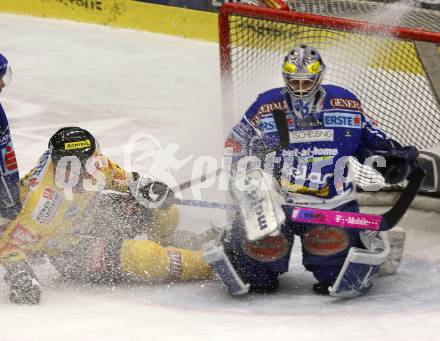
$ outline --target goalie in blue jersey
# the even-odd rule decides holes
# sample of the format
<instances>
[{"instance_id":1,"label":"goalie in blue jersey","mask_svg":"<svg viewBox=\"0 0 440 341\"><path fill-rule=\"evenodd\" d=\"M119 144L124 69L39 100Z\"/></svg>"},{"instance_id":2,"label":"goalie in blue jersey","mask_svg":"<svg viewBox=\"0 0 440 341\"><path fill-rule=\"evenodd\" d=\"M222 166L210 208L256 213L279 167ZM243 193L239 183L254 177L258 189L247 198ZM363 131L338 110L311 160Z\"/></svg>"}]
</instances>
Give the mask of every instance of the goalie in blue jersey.
<instances>
[{"instance_id":1,"label":"goalie in blue jersey","mask_svg":"<svg viewBox=\"0 0 440 341\"><path fill-rule=\"evenodd\" d=\"M358 296L370 288L381 267L390 258L390 247L387 233L346 229L313 224L292 222L292 207L301 206L352 212L359 212L354 180L348 174L347 159L354 156L362 164L369 156L380 155L387 164L377 168L387 183L394 184L404 181L416 165L417 149L411 146L403 147L396 141L389 138L364 114L361 103L353 93L342 87L323 83L326 66L317 49L306 45L296 46L285 58L282 70L285 87L272 89L261 94L234 127L225 147L231 147L236 173L231 184L231 194L238 206L231 227L220 242L205 253L205 257L229 292L234 295L244 294L250 291L259 292L274 291L278 286L278 276L288 270L290 257L295 235L299 236L302 246L303 264L308 271L312 272L317 281L313 286L315 293L343 297ZM286 123L284 134L288 141L282 143L280 128L275 114L281 113ZM403 240L400 235L400 249L403 250ZM388 268L388 272L393 272L395 267Z\"/></svg>"},{"instance_id":2,"label":"goalie in blue jersey","mask_svg":"<svg viewBox=\"0 0 440 341\"><path fill-rule=\"evenodd\" d=\"M10 130L7 118L1 103L0 105L0 236L11 220L15 218L20 209L19 193L18 189L19 181L19 176L16 158L10 134ZM0 53L0 93L10 82L12 77L12 73L7 59Z\"/></svg>"}]
</instances>

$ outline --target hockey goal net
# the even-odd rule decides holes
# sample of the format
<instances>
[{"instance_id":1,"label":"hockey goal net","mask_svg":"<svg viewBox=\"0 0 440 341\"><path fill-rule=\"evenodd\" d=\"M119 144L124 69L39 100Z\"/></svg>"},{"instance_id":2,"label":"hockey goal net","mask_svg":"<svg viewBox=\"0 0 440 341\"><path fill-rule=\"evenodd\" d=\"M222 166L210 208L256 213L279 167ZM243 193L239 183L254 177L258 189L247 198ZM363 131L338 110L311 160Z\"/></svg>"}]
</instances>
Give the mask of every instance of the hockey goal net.
<instances>
[{"instance_id":1,"label":"hockey goal net","mask_svg":"<svg viewBox=\"0 0 440 341\"><path fill-rule=\"evenodd\" d=\"M274 87L283 86L281 67L285 55L293 47L301 43L309 44L319 49L327 66L324 82L347 87L361 99L365 113L376 121L388 135L404 144L410 144L425 150L440 144L440 106L439 102L440 58L438 47L440 43L440 12L428 11L413 8L388 13L395 20L393 24L410 20L411 25L405 27L377 24L379 14L385 21L387 12L381 7L379 13L372 8L370 12L354 7L357 11L348 9L346 4L335 11L337 1L297 2L297 8L305 12L288 11L231 3L222 6L219 17L221 66L225 132L240 118L259 93ZM345 13L345 17L328 16L336 12ZM363 21L349 19L349 15L361 17ZM375 22L367 21L370 16L376 18ZM372 175L363 174L360 180ZM322 11L326 16L318 15Z\"/></svg>"}]
</instances>

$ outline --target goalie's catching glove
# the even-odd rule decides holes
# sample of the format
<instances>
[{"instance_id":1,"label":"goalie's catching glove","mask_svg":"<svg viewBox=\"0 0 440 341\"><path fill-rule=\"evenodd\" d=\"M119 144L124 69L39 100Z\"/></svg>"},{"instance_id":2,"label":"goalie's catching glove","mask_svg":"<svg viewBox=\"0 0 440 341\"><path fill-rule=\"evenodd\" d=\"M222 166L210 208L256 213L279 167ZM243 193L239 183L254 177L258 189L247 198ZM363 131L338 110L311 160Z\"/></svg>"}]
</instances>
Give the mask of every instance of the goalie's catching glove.
<instances>
[{"instance_id":1,"label":"goalie's catching glove","mask_svg":"<svg viewBox=\"0 0 440 341\"><path fill-rule=\"evenodd\" d=\"M129 190L132 196L142 205L148 208L156 208L167 209L173 204L174 198L174 191L165 184L165 183L151 179L139 176L139 174L133 171L133 177L134 181L129 186Z\"/></svg>"},{"instance_id":2,"label":"goalie's catching glove","mask_svg":"<svg viewBox=\"0 0 440 341\"><path fill-rule=\"evenodd\" d=\"M416 159L419 153L415 147L411 146L402 147L399 143L391 139L379 141L372 149L365 149L365 156L368 157L375 155L384 157L386 162L386 167L374 167L384 178L386 183L392 184L396 184L406 179L413 169L418 164Z\"/></svg>"},{"instance_id":3,"label":"goalie's catching glove","mask_svg":"<svg viewBox=\"0 0 440 341\"><path fill-rule=\"evenodd\" d=\"M10 290L9 298L12 303L21 304L38 304L40 301L41 292L41 288L37 278L32 269L25 261L20 261L8 267L7 272L5 277L5 281L9 284Z\"/></svg>"}]
</instances>

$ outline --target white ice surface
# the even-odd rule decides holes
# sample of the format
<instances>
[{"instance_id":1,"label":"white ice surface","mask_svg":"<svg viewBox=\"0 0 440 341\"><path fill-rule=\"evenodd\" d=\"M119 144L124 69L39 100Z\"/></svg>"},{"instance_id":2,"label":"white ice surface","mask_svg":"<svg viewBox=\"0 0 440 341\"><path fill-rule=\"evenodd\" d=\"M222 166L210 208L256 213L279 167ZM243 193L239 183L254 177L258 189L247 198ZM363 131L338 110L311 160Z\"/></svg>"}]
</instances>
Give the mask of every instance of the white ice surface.
<instances>
[{"instance_id":1,"label":"white ice surface","mask_svg":"<svg viewBox=\"0 0 440 341\"><path fill-rule=\"evenodd\" d=\"M440 216L427 213L409 212L401 224L409 232L403 264L396 275L380 279L366 296L351 300L341 300L313 295L311 287L314 280L301 266L298 242L294 250L290 272L281 277L281 289L274 295L251 295L240 298L227 297L216 281L169 284L145 284L109 286L89 285L85 287L61 282L52 268L44 263L35 267L44 287L41 305L30 307L13 305L8 302L6 285L0 280L0 341L45 340L234 340L437 340L440 327ZM59 127L73 124L85 127L96 135L105 153L123 165L125 143L136 133L153 135L163 147L176 142L180 147L176 155L180 161L189 156L212 155L218 159L222 148L218 46L214 44L187 40L161 35L53 20L0 14L0 51L10 59L14 74L13 84L1 94L0 99L9 117L20 168L22 175L30 169L46 146L48 139ZM187 208L182 210L182 228L202 230L221 213L207 209ZM178 182L190 178L193 163L171 173ZM151 160L141 158L133 168L147 170ZM203 198L216 199L215 190L203 191ZM145 145L155 144L146 138ZM140 147L134 151L140 156Z\"/></svg>"}]
</instances>

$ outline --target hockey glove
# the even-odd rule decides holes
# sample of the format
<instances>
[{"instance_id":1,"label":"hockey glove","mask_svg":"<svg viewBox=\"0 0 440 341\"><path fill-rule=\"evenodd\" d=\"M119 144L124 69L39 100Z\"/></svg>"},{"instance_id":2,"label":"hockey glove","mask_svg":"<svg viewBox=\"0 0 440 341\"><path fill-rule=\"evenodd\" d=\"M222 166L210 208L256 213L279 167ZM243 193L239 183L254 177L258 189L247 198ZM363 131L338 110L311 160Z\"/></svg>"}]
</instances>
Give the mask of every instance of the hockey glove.
<instances>
[{"instance_id":1,"label":"hockey glove","mask_svg":"<svg viewBox=\"0 0 440 341\"><path fill-rule=\"evenodd\" d=\"M174 198L174 194L173 190L168 187L165 183L144 177L140 177L138 173L133 172L134 181L129 187L130 192L133 197L142 205L148 208L156 208L167 209L173 204Z\"/></svg>"},{"instance_id":2,"label":"hockey glove","mask_svg":"<svg viewBox=\"0 0 440 341\"><path fill-rule=\"evenodd\" d=\"M386 183L392 184L396 184L406 179L411 172L413 168L417 166L417 161L418 151L415 147L411 146L402 147L399 143L391 139L382 140L375 145L372 149L366 149L365 153L367 157L375 155L384 157L386 161L386 167L376 167L376 169L384 178Z\"/></svg>"},{"instance_id":3,"label":"hockey glove","mask_svg":"<svg viewBox=\"0 0 440 341\"><path fill-rule=\"evenodd\" d=\"M9 298L12 303L21 304L38 304L40 301L41 292L41 288L39 283L31 267L24 261L20 261L8 267L7 272L5 277L5 281L10 285L10 291Z\"/></svg>"}]
</instances>

